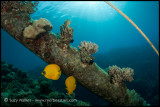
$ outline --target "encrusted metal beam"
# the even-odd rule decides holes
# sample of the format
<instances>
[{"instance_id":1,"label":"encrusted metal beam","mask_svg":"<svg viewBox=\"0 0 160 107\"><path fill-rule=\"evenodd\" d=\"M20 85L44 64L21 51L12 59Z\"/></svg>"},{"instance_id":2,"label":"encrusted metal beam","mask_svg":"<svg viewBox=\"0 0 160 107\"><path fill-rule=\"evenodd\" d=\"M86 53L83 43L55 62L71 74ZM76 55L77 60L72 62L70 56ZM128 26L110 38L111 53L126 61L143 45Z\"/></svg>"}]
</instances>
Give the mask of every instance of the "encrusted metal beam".
<instances>
[{"instance_id":1,"label":"encrusted metal beam","mask_svg":"<svg viewBox=\"0 0 160 107\"><path fill-rule=\"evenodd\" d=\"M107 72L100 68L96 63L92 62L93 57L89 56L96 52L98 47L97 45L90 42L82 42L78 49L70 45L70 42L72 42L73 33L73 29L68 25L71 23L68 19L61 27L61 31L59 35L55 35L54 33L50 31L52 27L51 23L49 23L47 19L34 20L30 18L30 15L33 11L37 3L28 2L20 1L12 2L14 1L2 1L1 4L1 27L9 33L13 37L31 51L41 58L41 59L50 64L53 63L59 65L61 69L63 74L67 76L71 76L71 75L75 77L77 82L89 90L103 98L112 105L146 105L146 103L143 98L142 98L133 90L130 91L125 85L124 80L133 80L131 76L133 74L133 70L129 69L121 69L116 66L109 67ZM125 79L126 73L128 77ZM121 76L124 77L122 80Z\"/></svg>"}]
</instances>

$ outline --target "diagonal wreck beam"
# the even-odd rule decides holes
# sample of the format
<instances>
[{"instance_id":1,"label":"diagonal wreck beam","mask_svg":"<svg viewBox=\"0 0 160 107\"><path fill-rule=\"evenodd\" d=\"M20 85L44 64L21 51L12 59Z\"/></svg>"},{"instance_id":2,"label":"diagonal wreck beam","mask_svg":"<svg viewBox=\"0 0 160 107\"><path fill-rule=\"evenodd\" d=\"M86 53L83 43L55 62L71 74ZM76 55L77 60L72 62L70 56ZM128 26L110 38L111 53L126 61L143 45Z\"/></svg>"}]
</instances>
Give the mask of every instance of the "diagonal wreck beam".
<instances>
[{"instance_id":1,"label":"diagonal wreck beam","mask_svg":"<svg viewBox=\"0 0 160 107\"><path fill-rule=\"evenodd\" d=\"M121 69L116 66L109 67L107 72L105 71L92 61L93 57L89 56L97 51L97 45L90 42L82 42L78 49L69 45L72 40L73 34L73 29L68 25L71 23L68 19L61 27L61 31L59 35L55 35L54 33L50 31L52 27L51 23L46 19L41 18L38 20L34 20L30 18L30 14L34 12L36 7L38 4L37 2L15 1L17 2L11 1L2 1L1 4L1 27L6 31L13 37L31 51L41 58L41 59L50 64L53 63L57 64L61 67L62 73L68 76L73 75L78 83L85 87L92 92L100 96L112 105L147 105L143 98L137 93L133 90L130 91L126 86L124 82L126 80L130 81L134 79L132 79L131 74L133 74L133 70L127 68L125 69Z\"/></svg>"}]
</instances>

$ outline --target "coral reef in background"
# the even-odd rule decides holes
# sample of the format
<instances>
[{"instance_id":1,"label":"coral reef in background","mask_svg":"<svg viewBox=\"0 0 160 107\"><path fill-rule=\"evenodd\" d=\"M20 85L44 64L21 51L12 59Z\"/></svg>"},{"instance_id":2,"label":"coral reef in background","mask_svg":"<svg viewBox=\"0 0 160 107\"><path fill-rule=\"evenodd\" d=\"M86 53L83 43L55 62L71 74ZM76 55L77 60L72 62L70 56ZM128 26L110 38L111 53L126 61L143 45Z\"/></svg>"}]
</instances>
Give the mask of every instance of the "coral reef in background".
<instances>
[{"instance_id":1,"label":"coral reef in background","mask_svg":"<svg viewBox=\"0 0 160 107\"><path fill-rule=\"evenodd\" d=\"M108 73L111 77L111 83L116 84L118 84L122 82L123 81L127 81L131 82L133 79L132 75L134 74L133 69L129 68L130 67L124 68L122 68L122 69L118 67L115 65L113 66L109 66L108 69Z\"/></svg>"},{"instance_id":2,"label":"coral reef in background","mask_svg":"<svg viewBox=\"0 0 160 107\"><path fill-rule=\"evenodd\" d=\"M61 106L59 105L68 106L89 106L91 105L87 102L84 102L80 100L75 99L75 94L73 94L70 96L67 95L63 93L57 92L59 91L54 90L51 87L52 80L51 80L44 78L39 78L38 80L34 80L29 77L27 73L22 71L17 68L13 67L13 65L7 63L3 61L2 63L1 61L1 102L1 106L14 106L18 105L37 106ZM15 99L18 100L17 103L12 101ZM42 101L42 100L46 100L47 101ZM6 102L6 98L8 99Z\"/></svg>"},{"instance_id":3,"label":"coral reef in background","mask_svg":"<svg viewBox=\"0 0 160 107\"><path fill-rule=\"evenodd\" d=\"M40 20L35 20L33 23L33 25L30 25L24 29L23 34L24 38L36 39L39 34L42 33L49 31L54 27L52 25L47 19L43 18L38 19Z\"/></svg>"},{"instance_id":4,"label":"coral reef in background","mask_svg":"<svg viewBox=\"0 0 160 107\"><path fill-rule=\"evenodd\" d=\"M82 62L85 63L90 63L91 60L95 58L91 56L93 54L97 52L98 50L98 45L94 43L87 41L89 42L84 41L82 42L81 43L78 47L80 51L81 59Z\"/></svg>"}]
</instances>

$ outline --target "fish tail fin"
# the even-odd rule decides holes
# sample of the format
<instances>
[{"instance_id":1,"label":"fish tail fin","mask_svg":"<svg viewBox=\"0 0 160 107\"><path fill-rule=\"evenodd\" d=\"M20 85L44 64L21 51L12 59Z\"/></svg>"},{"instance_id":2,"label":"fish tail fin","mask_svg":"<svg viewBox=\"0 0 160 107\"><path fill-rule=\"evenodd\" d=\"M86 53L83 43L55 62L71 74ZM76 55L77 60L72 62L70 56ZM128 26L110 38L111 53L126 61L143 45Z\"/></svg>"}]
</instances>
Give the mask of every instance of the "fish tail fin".
<instances>
[{"instance_id":1,"label":"fish tail fin","mask_svg":"<svg viewBox=\"0 0 160 107\"><path fill-rule=\"evenodd\" d=\"M71 95L73 91L69 91L68 89L68 95Z\"/></svg>"}]
</instances>

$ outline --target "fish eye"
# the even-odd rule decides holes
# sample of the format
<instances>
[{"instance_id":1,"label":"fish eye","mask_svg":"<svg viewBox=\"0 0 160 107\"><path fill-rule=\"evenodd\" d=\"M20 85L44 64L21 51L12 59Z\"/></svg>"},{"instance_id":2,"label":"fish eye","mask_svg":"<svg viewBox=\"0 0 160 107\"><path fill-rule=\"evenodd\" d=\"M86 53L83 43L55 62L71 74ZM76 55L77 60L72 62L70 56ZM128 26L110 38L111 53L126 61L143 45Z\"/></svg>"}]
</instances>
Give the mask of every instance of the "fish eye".
<instances>
[{"instance_id":1,"label":"fish eye","mask_svg":"<svg viewBox=\"0 0 160 107\"><path fill-rule=\"evenodd\" d=\"M42 72L45 76L46 72L45 71Z\"/></svg>"}]
</instances>

